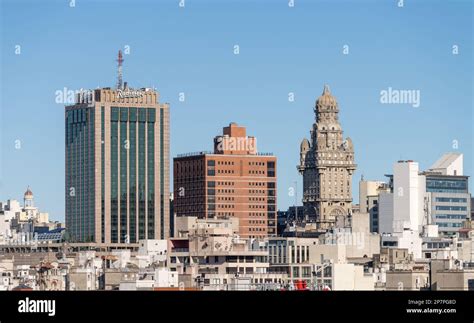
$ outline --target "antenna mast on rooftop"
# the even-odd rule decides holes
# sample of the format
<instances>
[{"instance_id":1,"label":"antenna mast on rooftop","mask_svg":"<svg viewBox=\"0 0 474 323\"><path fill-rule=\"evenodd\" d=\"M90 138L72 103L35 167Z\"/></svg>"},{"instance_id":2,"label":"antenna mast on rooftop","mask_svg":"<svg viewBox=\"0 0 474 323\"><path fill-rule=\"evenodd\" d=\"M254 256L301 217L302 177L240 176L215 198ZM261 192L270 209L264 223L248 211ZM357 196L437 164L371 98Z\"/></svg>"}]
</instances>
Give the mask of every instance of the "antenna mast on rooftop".
<instances>
[{"instance_id":1,"label":"antenna mast on rooftop","mask_svg":"<svg viewBox=\"0 0 474 323\"><path fill-rule=\"evenodd\" d=\"M122 64L124 60L123 61L122 52L123 51L119 50L118 55L118 60L117 58L118 66L118 76L117 85L117 89L123 89L122 74Z\"/></svg>"}]
</instances>

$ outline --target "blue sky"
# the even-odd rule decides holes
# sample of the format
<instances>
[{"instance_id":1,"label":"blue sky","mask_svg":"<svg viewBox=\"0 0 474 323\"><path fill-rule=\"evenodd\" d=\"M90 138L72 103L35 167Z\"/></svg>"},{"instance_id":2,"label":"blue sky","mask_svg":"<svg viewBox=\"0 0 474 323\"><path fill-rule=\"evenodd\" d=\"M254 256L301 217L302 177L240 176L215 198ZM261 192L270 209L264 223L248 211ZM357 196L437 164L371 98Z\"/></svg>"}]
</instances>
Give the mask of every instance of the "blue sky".
<instances>
[{"instance_id":1,"label":"blue sky","mask_svg":"<svg viewBox=\"0 0 474 323\"><path fill-rule=\"evenodd\" d=\"M397 6L398 1L322 1L296 0L294 7L288 7L288 0L262 1L208 1L186 0L184 9L179 7L179 1L98 1L76 0L75 7L69 7L69 1L36 1L0 0L1 6L1 132L0 200L11 198L21 199L28 184L32 187L37 205L54 219L64 220L64 106L55 102L55 91L60 90L114 86L116 82L116 52L130 45L130 54L124 57L124 79L133 87L157 87L163 101L171 104L171 157L181 153L212 149L212 137L222 132L222 127L233 121L246 126L248 134L257 136L259 152L273 152L278 158L278 209L286 209L295 199L288 195L289 188L298 180L298 194L301 198L301 179L296 169L299 158L299 145L303 137L307 136L314 120L313 107L326 82L339 103L341 123L345 134L353 139L358 167L353 179L355 203L358 199L357 184L362 173L366 179L384 179L384 174L391 173L393 163L400 159L418 160L422 169L428 167L446 151L464 152L466 175L472 175L473 167L473 5L471 1L406 0L402 8ZM380 91L390 88L421 91L421 105L416 109L407 104L380 104ZM288 92L296 94L294 102L288 102ZM185 102L179 102L179 92L185 92ZM234 55L234 45L240 46L240 54ZM344 45L349 46L349 54L343 55ZM453 45L458 46L458 55L453 55ZM15 54L16 45L21 46L21 54ZM20 140L21 149L15 149L16 140ZM458 149L453 149L453 140L458 142Z\"/></svg>"}]
</instances>

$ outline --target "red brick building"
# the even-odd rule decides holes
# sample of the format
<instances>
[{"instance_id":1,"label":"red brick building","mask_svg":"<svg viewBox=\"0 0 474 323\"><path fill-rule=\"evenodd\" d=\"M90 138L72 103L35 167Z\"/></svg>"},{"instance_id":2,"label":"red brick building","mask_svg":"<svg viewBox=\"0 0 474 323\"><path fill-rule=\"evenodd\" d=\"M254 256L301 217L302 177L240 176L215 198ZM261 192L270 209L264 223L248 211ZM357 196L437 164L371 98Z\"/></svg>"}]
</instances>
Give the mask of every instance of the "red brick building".
<instances>
[{"instance_id":1,"label":"red brick building","mask_svg":"<svg viewBox=\"0 0 474 323\"><path fill-rule=\"evenodd\" d=\"M191 154L180 155L174 159L174 209L176 216L196 216L200 218L222 218L235 217L239 218L239 231L241 236L253 238L271 236L276 236L276 158L270 154L258 154L256 146L256 137L246 136L246 129L232 122L228 127L223 127L223 135L214 138L214 153L203 152Z\"/></svg>"}]
</instances>

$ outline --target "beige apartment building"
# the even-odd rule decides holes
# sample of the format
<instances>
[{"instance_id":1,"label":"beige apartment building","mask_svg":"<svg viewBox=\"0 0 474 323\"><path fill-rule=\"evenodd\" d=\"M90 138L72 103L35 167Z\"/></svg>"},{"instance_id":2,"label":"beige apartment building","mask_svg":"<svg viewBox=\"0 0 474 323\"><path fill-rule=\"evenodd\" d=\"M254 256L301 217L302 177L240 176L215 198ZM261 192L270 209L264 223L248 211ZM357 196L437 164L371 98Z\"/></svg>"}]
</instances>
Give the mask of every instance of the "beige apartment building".
<instances>
[{"instance_id":1,"label":"beige apartment building","mask_svg":"<svg viewBox=\"0 0 474 323\"><path fill-rule=\"evenodd\" d=\"M474 291L474 268L467 269L462 269L440 270L433 274L436 276L436 284L434 284L434 290L457 290Z\"/></svg>"},{"instance_id":2,"label":"beige apartment building","mask_svg":"<svg viewBox=\"0 0 474 323\"><path fill-rule=\"evenodd\" d=\"M168 265L171 271L178 273L180 281L185 287L198 287L202 289L228 289L235 285L244 284L239 288L250 289L257 289L272 286L272 288L282 287L287 280L287 275L283 273L273 273L269 272L268 252L263 242L239 237L239 229L238 218L220 219L199 219L195 217L178 217L175 226L176 237L168 239Z\"/></svg>"},{"instance_id":3,"label":"beige apartment building","mask_svg":"<svg viewBox=\"0 0 474 323\"><path fill-rule=\"evenodd\" d=\"M413 265L410 269L398 270L390 270L386 272L386 290L390 291L397 290L430 290L430 276L429 269L424 266L417 266Z\"/></svg>"}]
</instances>

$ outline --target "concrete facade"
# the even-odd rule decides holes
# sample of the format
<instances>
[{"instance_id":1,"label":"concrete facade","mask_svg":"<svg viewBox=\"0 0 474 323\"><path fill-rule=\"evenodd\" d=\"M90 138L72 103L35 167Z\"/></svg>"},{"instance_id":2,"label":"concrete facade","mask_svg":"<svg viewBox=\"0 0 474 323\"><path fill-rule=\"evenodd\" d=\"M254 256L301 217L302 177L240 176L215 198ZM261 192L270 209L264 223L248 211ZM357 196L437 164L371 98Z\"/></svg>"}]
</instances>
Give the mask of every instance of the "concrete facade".
<instances>
[{"instance_id":1,"label":"concrete facade","mask_svg":"<svg viewBox=\"0 0 474 323\"><path fill-rule=\"evenodd\" d=\"M361 180L359 183L359 204L360 212L369 213L370 232L379 232L379 197L380 193L384 192L389 193L390 191L389 185L387 183L380 181L369 181Z\"/></svg>"},{"instance_id":2,"label":"concrete facade","mask_svg":"<svg viewBox=\"0 0 474 323\"><path fill-rule=\"evenodd\" d=\"M409 270L391 270L386 272L386 290L390 291L397 290L427 290L430 288L429 281L429 271L424 269L411 269Z\"/></svg>"}]
</instances>

